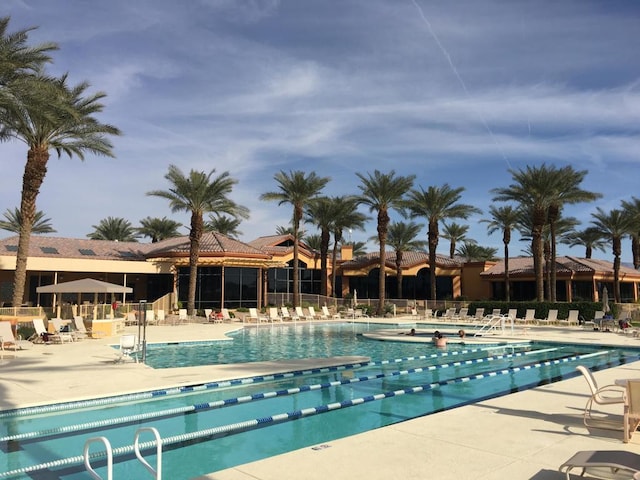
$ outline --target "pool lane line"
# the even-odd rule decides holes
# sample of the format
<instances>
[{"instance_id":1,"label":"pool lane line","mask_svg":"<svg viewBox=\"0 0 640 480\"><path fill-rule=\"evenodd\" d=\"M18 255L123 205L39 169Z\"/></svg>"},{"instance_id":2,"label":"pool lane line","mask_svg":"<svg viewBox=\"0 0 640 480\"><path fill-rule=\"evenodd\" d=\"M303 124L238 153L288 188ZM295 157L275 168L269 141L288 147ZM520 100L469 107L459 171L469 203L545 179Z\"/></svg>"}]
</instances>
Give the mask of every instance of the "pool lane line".
<instances>
[{"instance_id":1,"label":"pool lane line","mask_svg":"<svg viewBox=\"0 0 640 480\"><path fill-rule=\"evenodd\" d=\"M481 352L496 349L504 349L505 345L448 352L443 352L427 355L361 363L357 363L288 372L216 382L157 390L78 401L29 407L0 411L0 419L10 417L34 415L101 406L144 400L167 396L198 392L212 389L243 385L268 381L281 380L301 376L334 372L384 364L411 361ZM530 346L529 344L522 344L522 348Z\"/></svg>"},{"instance_id":2,"label":"pool lane line","mask_svg":"<svg viewBox=\"0 0 640 480\"><path fill-rule=\"evenodd\" d=\"M84 423L68 425L44 430L27 432L0 437L0 443L11 441L23 441L27 440L40 441L51 437L108 427L114 427L125 424L137 423L141 421L164 418L216 409L262 400L292 395L374 380L402 376L460 366L483 363L529 355L533 353L546 353L560 349L558 348L548 348L530 352L519 352L475 359L464 360L448 363L432 365L378 374L309 385L274 391L257 393L250 395L179 407L134 415L124 416Z\"/></svg>"},{"instance_id":3,"label":"pool lane line","mask_svg":"<svg viewBox=\"0 0 640 480\"><path fill-rule=\"evenodd\" d=\"M610 353L610 349L587 354L574 356L559 360L540 362L521 367L513 367L491 372L410 387L403 389L375 394L348 400L263 417L184 434L161 438L162 447L206 438L237 433L252 429L299 419L384 399L409 394L420 393L444 386L515 373L602 355ZM84 456L74 456L4 472L0 472L0 478L9 478L19 475L28 474L48 469L79 464L84 462ZM113 458L134 453L134 445L127 445L111 449ZM156 440L144 442L139 442L138 447L141 452L156 447ZM89 459L93 460L106 458L106 451L97 451L89 454Z\"/></svg>"}]
</instances>

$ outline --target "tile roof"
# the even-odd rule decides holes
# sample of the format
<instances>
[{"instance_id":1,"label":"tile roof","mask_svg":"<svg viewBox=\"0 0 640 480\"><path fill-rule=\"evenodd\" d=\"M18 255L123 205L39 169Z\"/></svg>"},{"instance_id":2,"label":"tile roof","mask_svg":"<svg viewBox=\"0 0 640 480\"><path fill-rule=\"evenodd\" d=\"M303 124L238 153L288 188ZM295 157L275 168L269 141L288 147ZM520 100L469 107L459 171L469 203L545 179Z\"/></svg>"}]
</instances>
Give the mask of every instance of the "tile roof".
<instances>
[{"instance_id":1,"label":"tile roof","mask_svg":"<svg viewBox=\"0 0 640 480\"><path fill-rule=\"evenodd\" d=\"M429 256L426 252L413 251L403 252L401 267L408 268L420 264L428 264ZM342 269L356 269L379 261L379 252L374 252L359 256L342 264ZM459 260L453 259L447 256L436 254L436 265L448 268L455 267L459 267L463 264ZM396 255L395 251L387 251L385 264L391 268L395 268L395 263Z\"/></svg>"},{"instance_id":2,"label":"tile roof","mask_svg":"<svg viewBox=\"0 0 640 480\"><path fill-rule=\"evenodd\" d=\"M248 256L256 256L265 258L269 257L268 253L251 245L232 238L217 232L205 232L200 241L200 256L225 254L229 255ZM184 254L189 254L190 248L190 240L188 236L171 238L152 244L147 253L147 257L170 256L180 256Z\"/></svg>"},{"instance_id":3,"label":"tile roof","mask_svg":"<svg viewBox=\"0 0 640 480\"><path fill-rule=\"evenodd\" d=\"M556 257L557 273L561 274L580 273L610 273L614 270L612 262L596 259L590 259L567 256ZM509 259L509 270L511 276L534 276L533 257L514 257ZM492 267L480 274L485 277L498 276L503 277L505 272L505 265L503 260L497 263ZM640 276L640 272L625 266L621 266L620 270L621 274Z\"/></svg>"},{"instance_id":4,"label":"tile roof","mask_svg":"<svg viewBox=\"0 0 640 480\"><path fill-rule=\"evenodd\" d=\"M248 244L265 252L275 255L281 256L293 250L293 244L283 246L279 244L289 242L293 242L293 235L289 234L281 235L263 236L249 242ZM300 252L309 257L313 257L316 252L303 241L299 241L299 248Z\"/></svg>"},{"instance_id":5,"label":"tile roof","mask_svg":"<svg viewBox=\"0 0 640 480\"><path fill-rule=\"evenodd\" d=\"M100 240L65 238L39 235L32 235L30 240L28 257L71 258L76 258L110 260L143 261L149 244L133 242L119 242ZM0 255L7 255L16 256L19 236L14 236L0 240Z\"/></svg>"}]
</instances>

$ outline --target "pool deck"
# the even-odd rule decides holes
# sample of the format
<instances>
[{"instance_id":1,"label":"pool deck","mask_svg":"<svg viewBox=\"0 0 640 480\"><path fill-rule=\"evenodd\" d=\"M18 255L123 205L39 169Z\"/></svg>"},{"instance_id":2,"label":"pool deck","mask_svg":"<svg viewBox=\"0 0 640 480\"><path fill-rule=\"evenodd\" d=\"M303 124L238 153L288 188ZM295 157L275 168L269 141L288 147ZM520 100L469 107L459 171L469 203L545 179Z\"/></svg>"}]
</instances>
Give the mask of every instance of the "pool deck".
<instances>
[{"instance_id":1,"label":"pool deck","mask_svg":"<svg viewBox=\"0 0 640 480\"><path fill-rule=\"evenodd\" d=\"M582 423L582 413L588 397L588 386L581 376L572 379L400 423L357 435L202 476L199 480L286 480L290 479L321 480L386 479L421 480L425 478L491 480L515 479L560 480L566 478L557 468L578 450L622 450L640 453L640 433L627 444L622 443L622 431L587 429ZM118 354L108 345L120 342L118 337L54 345L33 345L22 351L5 351L0 361L0 409L6 409L220 380L344 363L346 359L318 359L154 370L137 363L113 363ZM597 332L576 327L530 327L526 332L518 326L510 340L538 340L583 342L592 344L640 346L640 338L613 332ZM147 331L148 342L155 342L223 339L226 332L238 328L239 324L190 324L174 326L150 326ZM599 385L612 384L617 378L640 378L640 363L636 362L594 373ZM395 323L406 321L408 329L415 324L412 319L376 319L375 323ZM604 408L622 423L622 405ZM137 327L127 327L128 332L137 333Z\"/></svg>"}]
</instances>

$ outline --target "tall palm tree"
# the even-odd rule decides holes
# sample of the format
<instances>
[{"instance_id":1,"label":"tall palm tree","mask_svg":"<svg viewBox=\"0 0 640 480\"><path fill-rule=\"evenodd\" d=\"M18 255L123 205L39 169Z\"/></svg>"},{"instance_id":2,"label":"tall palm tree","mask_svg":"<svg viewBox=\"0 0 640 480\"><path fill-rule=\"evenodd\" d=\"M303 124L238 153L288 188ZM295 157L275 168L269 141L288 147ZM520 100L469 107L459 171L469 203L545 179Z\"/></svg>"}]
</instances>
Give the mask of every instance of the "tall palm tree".
<instances>
[{"instance_id":1,"label":"tall palm tree","mask_svg":"<svg viewBox=\"0 0 640 480\"><path fill-rule=\"evenodd\" d=\"M637 227L631 232L632 248L632 256L634 268L636 269L640 268L640 199L632 196L632 200L628 201L622 200L622 209L626 212L624 213L635 219Z\"/></svg>"},{"instance_id":2,"label":"tall palm tree","mask_svg":"<svg viewBox=\"0 0 640 480\"><path fill-rule=\"evenodd\" d=\"M15 233L19 233L22 225L22 216L20 211L17 207L13 210L7 209L4 214L5 221L0 221L0 229L6 230ZM56 231L51 224L51 219L43 217L45 214L39 210L35 212L33 225L32 226L32 234L36 234L55 233Z\"/></svg>"},{"instance_id":3,"label":"tall palm tree","mask_svg":"<svg viewBox=\"0 0 640 480\"><path fill-rule=\"evenodd\" d=\"M161 218L155 217L156 218L148 217L140 220L141 227L137 228L137 233L141 236L145 236L151 238L152 243L156 243L162 240L169 238L180 236L178 229L183 226L182 223L169 219L166 216Z\"/></svg>"},{"instance_id":4,"label":"tall palm tree","mask_svg":"<svg viewBox=\"0 0 640 480\"><path fill-rule=\"evenodd\" d=\"M621 296L619 276L620 272L622 248L621 243L624 236L630 234L634 228L634 223L633 218L628 215L621 209L614 209L607 213L598 206L596 212L591 214L592 218L591 223L601 234L610 240L614 257L613 269L614 273L614 300L617 304L621 302Z\"/></svg>"},{"instance_id":5,"label":"tall palm tree","mask_svg":"<svg viewBox=\"0 0 640 480\"><path fill-rule=\"evenodd\" d=\"M449 223L443 222L443 229L441 237L450 241L449 257L453 259L456 252L456 244L459 242L472 243L476 243L475 240L469 239L466 236L469 229L469 225L463 225L453 222Z\"/></svg>"},{"instance_id":6,"label":"tall palm tree","mask_svg":"<svg viewBox=\"0 0 640 480\"><path fill-rule=\"evenodd\" d=\"M205 231L213 231L236 239L243 233L238 230L241 221L239 218L234 218L224 215L214 216L216 215L209 214L209 219L205 222L204 227Z\"/></svg>"},{"instance_id":7,"label":"tall palm tree","mask_svg":"<svg viewBox=\"0 0 640 480\"><path fill-rule=\"evenodd\" d=\"M535 279L536 283L536 299L541 303L544 299L543 249L542 233L547 221L549 206L556 193L555 168L549 168L544 164L539 167L528 166L523 170L510 170L514 183L504 188L496 188L491 191L495 194L494 201L510 201L519 204L523 210L529 212L531 228L531 249L533 257Z\"/></svg>"},{"instance_id":8,"label":"tall palm tree","mask_svg":"<svg viewBox=\"0 0 640 480\"><path fill-rule=\"evenodd\" d=\"M402 264L404 252L414 250L422 249L426 246L426 242L421 240L416 239L420 232L422 225L411 222L393 222L389 225L387 243L395 251L395 259L397 286L397 298L403 298L402 283L403 279L402 272Z\"/></svg>"},{"instance_id":9,"label":"tall palm tree","mask_svg":"<svg viewBox=\"0 0 640 480\"><path fill-rule=\"evenodd\" d=\"M556 280L557 276L556 265L556 242L557 238L556 223L560 217L561 211L564 205L593 201L601 197L601 194L588 191L581 189L580 186L588 172L586 170L580 171L576 171L570 166L559 168L549 167L549 170L552 175L554 188L550 200L547 218L549 225L551 252L551 263L550 282L551 296L550 301L555 302L557 297L556 292Z\"/></svg>"},{"instance_id":10,"label":"tall palm tree","mask_svg":"<svg viewBox=\"0 0 640 480\"><path fill-rule=\"evenodd\" d=\"M354 258L360 256L367 254L366 249L366 242L356 241L355 241L347 243L352 246L352 254Z\"/></svg>"},{"instance_id":11,"label":"tall palm tree","mask_svg":"<svg viewBox=\"0 0 640 480\"><path fill-rule=\"evenodd\" d=\"M321 289L320 294L327 297L328 281L328 271L327 267L328 259L328 253L330 245L331 228L334 217L334 205L332 199L325 197L317 197L308 203L305 211L306 221L317 226L320 230L318 250L320 255L321 273Z\"/></svg>"},{"instance_id":12,"label":"tall palm tree","mask_svg":"<svg viewBox=\"0 0 640 480\"><path fill-rule=\"evenodd\" d=\"M589 227L583 230L569 232L561 237L560 241L565 244L569 245L571 247L585 247L585 258L590 259L592 258L592 254L594 249L605 251L605 247L607 243L600 232L600 231L593 227Z\"/></svg>"},{"instance_id":13,"label":"tall palm tree","mask_svg":"<svg viewBox=\"0 0 640 480\"><path fill-rule=\"evenodd\" d=\"M447 183L440 187L430 186L425 191L423 187L409 191L406 204L413 217L425 217L428 222L428 239L431 300L437 300L436 283L436 254L439 237L439 221L456 218L466 219L474 213L482 213L479 209L471 205L459 203L464 187L452 188Z\"/></svg>"},{"instance_id":14,"label":"tall palm tree","mask_svg":"<svg viewBox=\"0 0 640 480\"><path fill-rule=\"evenodd\" d=\"M336 281L337 259L338 248L343 242L343 234L345 229L352 230L364 230L365 223L369 218L364 214L357 211L359 200L353 196L339 196L331 198L334 218L331 224L331 231L333 235L333 248L331 262L332 267L331 284L331 296L336 296ZM356 246L354 243L354 255L356 255Z\"/></svg>"},{"instance_id":15,"label":"tall palm tree","mask_svg":"<svg viewBox=\"0 0 640 480\"><path fill-rule=\"evenodd\" d=\"M327 177L320 177L314 171L307 175L302 171L291 171L288 173L281 171L274 176L280 191L266 192L259 197L263 200L272 201L277 201L279 205L286 204L291 204L293 208L292 224L294 231L293 260L293 307L300 306L299 297L299 237L300 223L303 218L304 209L306 204L311 200L319 195L321 191L331 178Z\"/></svg>"},{"instance_id":16,"label":"tall palm tree","mask_svg":"<svg viewBox=\"0 0 640 480\"><path fill-rule=\"evenodd\" d=\"M377 212L377 230L379 249L379 301L376 314L381 317L384 313L385 295L386 251L386 243L388 228L390 221L389 211L393 209L402 210L403 200L406 193L413 185L415 175L403 176L396 176L395 171L391 170L387 175L375 169L373 174L366 174L356 173L361 182L358 186L361 192L358 198L359 203L369 206L369 212Z\"/></svg>"},{"instance_id":17,"label":"tall palm tree","mask_svg":"<svg viewBox=\"0 0 640 480\"><path fill-rule=\"evenodd\" d=\"M121 134L116 127L100 123L94 115L102 111L103 106L100 102L106 95L101 92L90 95L85 95L89 85L86 81L74 87L67 85L67 75L60 78L38 77L26 77L20 81L21 85L15 96L17 108L0 109L0 123L4 128L2 138L14 138L24 142L28 148L27 158L23 178L20 209L23 220L19 240L14 281L13 303L18 305L22 303L26 279L26 266L31 233L36 211L36 199L47 172L47 163L50 156L49 149L54 149L60 157L64 152L71 158L75 155L83 161L85 152L113 157L112 146L106 136Z\"/></svg>"},{"instance_id":18,"label":"tall palm tree","mask_svg":"<svg viewBox=\"0 0 640 480\"><path fill-rule=\"evenodd\" d=\"M489 235L501 230L503 236L504 252L505 284L505 301L510 302L510 283L509 260L509 246L511 239L511 233L514 228L517 228L519 217L519 211L512 206L508 205L497 207L493 205L488 209L492 219L484 219L480 221L488 224L487 229Z\"/></svg>"},{"instance_id":19,"label":"tall palm tree","mask_svg":"<svg viewBox=\"0 0 640 480\"><path fill-rule=\"evenodd\" d=\"M244 218L248 218L248 210L244 207L235 203L229 197L233 187L237 182L225 171L214 178L215 168L208 173L201 171L191 170L187 177L176 165L170 165L165 178L170 184L169 190L156 190L147 192L147 195L160 197L169 201L172 212L187 211L191 214L190 225L189 284L187 308L189 316L193 314L195 307L197 272L200 248L200 241L204 231L204 214L210 212L220 215L227 214Z\"/></svg>"},{"instance_id":20,"label":"tall palm tree","mask_svg":"<svg viewBox=\"0 0 640 480\"><path fill-rule=\"evenodd\" d=\"M87 237L93 240L102 240L128 242L137 242L138 235L137 231L128 220L120 217L113 217L109 216L98 223L98 225L92 225L94 231L88 234Z\"/></svg>"}]
</instances>

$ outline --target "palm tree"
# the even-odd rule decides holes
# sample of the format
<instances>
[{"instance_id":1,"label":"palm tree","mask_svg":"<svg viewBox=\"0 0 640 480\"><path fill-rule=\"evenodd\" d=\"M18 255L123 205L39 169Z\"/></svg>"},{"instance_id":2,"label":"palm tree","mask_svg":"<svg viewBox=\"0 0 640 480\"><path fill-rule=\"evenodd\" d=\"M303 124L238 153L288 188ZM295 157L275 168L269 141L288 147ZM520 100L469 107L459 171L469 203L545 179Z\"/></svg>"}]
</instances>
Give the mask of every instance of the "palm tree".
<instances>
[{"instance_id":1,"label":"palm tree","mask_svg":"<svg viewBox=\"0 0 640 480\"><path fill-rule=\"evenodd\" d=\"M204 231L203 213L212 212L219 215L226 214L248 218L248 210L244 207L237 204L228 197L237 181L231 178L227 171L214 178L215 168L208 173L201 171L191 170L187 177L176 165L170 165L165 178L171 185L169 190L156 190L147 192L147 195L160 197L169 201L172 212L185 211L190 213L191 217L190 222L189 285L187 307L188 314L192 315L195 309L195 304L197 273L201 238Z\"/></svg>"},{"instance_id":2,"label":"palm tree","mask_svg":"<svg viewBox=\"0 0 640 480\"><path fill-rule=\"evenodd\" d=\"M466 243L476 243L475 240L469 239L465 237L469 229L469 225L461 225L457 223L453 222L449 224L443 221L443 231L441 236L445 239L450 241L450 245L449 256L453 259L455 255L456 251L456 244L463 241Z\"/></svg>"},{"instance_id":3,"label":"palm tree","mask_svg":"<svg viewBox=\"0 0 640 480\"><path fill-rule=\"evenodd\" d=\"M509 205L498 207L492 205L489 210L489 214L491 215L491 219L480 220L488 224L487 228L488 234L492 234L497 231L502 231L503 236L504 252L505 286L505 301L510 302L510 283L509 260L509 244L511 240L511 233L514 228L517 228L519 217L519 212L513 206Z\"/></svg>"},{"instance_id":4,"label":"palm tree","mask_svg":"<svg viewBox=\"0 0 640 480\"><path fill-rule=\"evenodd\" d=\"M590 259L592 258L592 254L594 249L605 251L606 242L599 230L593 227L589 227L583 230L569 232L561 237L560 241L572 247L585 247L585 258Z\"/></svg>"},{"instance_id":5,"label":"palm tree","mask_svg":"<svg viewBox=\"0 0 640 480\"><path fill-rule=\"evenodd\" d=\"M93 240L102 240L126 242L137 242L138 235L137 231L128 220L120 217L113 217L109 216L98 223L98 225L92 225L94 231L88 234L87 237Z\"/></svg>"},{"instance_id":6,"label":"palm tree","mask_svg":"<svg viewBox=\"0 0 640 480\"><path fill-rule=\"evenodd\" d=\"M479 261L487 261L496 259L497 249L490 247L484 247L472 242L465 241L457 250L456 254L464 258L466 262Z\"/></svg>"},{"instance_id":7,"label":"palm tree","mask_svg":"<svg viewBox=\"0 0 640 480\"><path fill-rule=\"evenodd\" d=\"M15 233L19 233L22 225L22 216L20 211L17 207L13 210L7 209L4 214L6 221L0 221L0 229L6 230ZM43 217L46 214L39 210L35 212L33 225L31 234L36 234L55 233L56 231L51 224L51 219Z\"/></svg>"},{"instance_id":8,"label":"palm tree","mask_svg":"<svg viewBox=\"0 0 640 480\"><path fill-rule=\"evenodd\" d=\"M636 269L640 268L640 199L633 197L631 201L622 201L622 207L626 214L634 218L638 227L631 233L632 247L632 255L634 268Z\"/></svg>"},{"instance_id":9,"label":"palm tree","mask_svg":"<svg viewBox=\"0 0 640 480\"><path fill-rule=\"evenodd\" d=\"M416 239L420 232L422 225L411 222L407 223L403 222L394 222L389 225L387 243L395 251L395 259L397 286L397 298L403 298L402 285L402 270L403 252L425 248L426 242L421 240Z\"/></svg>"},{"instance_id":10,"label":"palm tree","mask_svg":"<svg viewBox=\"0 0 640 480\"><path fill-rule=\"evenodd\" d=\"M428 222L428 238L431 299L436 301L436 254L439 237L439 222L449 218L457 218L466 219L474 213L482 213L479 209L471 205L458 203L465 187L451 188L447 183L441 187L431 186L426 190L422 189L412 189L409 193L406 205L413 217L421 216L426 218Z\"/></svg>"},{"instance_id":11,"label":"palm tree","mask_svg":"<svg viewBox=\"0 0 640 480\"><path fill-rule=\"evenodd\" d=\"M279 187L279 191L269 192L265 193L260 196L261 200L277 201L279 205L286 204L291 204L293 208L292 224L294 231L293 260L293 307L300 306L299 297L299 253L300 223L303 217L304 209L307 203L318 195L331 178L327 177L319 177L314 171L307 175L301 171L290 171L288 175L285 171L280 171L274 177Z\"/></svg>"},{"instance_id":12,"label":"palm tree","mask_svg":"<svg viewBox=\"0 0 640 480\"><path fill-rule=\"evenodd\" d=\"M540 167L533 167L527 166L525 170L509 170L514 181L509 187L492 189L495 196L493 201L512 201L520 205L524 211L529 212L531 228L531 249L533 257L535 279L536 283L536 300L542 302L544 297L543 252L542 233L547 220L549 206L556 193L555 180L556 168L547 168L544 164Z\"/></svg>"},{"instance_id":13,"label":"palm tree","mask_svg":"<svg viewBox=\"0 0 640 480\"><path fill-rule=\"evenodd\" d=\"M334 218L331 224L331 230L333 234L332 268L331 285L331 296L336 296L336 283L337 257L338 248L343 242L343 233L345 229L354 230L364 230L364 226L368 218L365 214L357 211L357 207L359 202L358 198L351 196L338 196L331 198ZM354 255L356 255L356 245L354 245Z\"/></svg>"},{"instance_id":14,"label":"palm tree","mask_svg":"<svg viewBox=\"0 0 640 480\"><path fill-rule=\"evenodd\" d=\"M551 267L550 278L551 296L550 301L555 302L557 297L556 292L556 280L557 276L556 267L556 240L557 236L556 227L556 223L560 217L562 207L565 205L593 201L603 196L597 193L587 191L580 188L580 185L588 172L586 170L580 171L576 171L570 165L559 169L550 166L549 171L552 175L554 188L550 200L547 218L549 225L551 252Z\"/></svg>"},{"instance_id":15,"label":"palm tree","mask_svg":"<svg viewBox=\"0 0 640 480\"><path fill-rule=\"evenodd\" d=\"M621 241L624 236L634 231L634 223L633 218L628 215L622 210L618 209L614 209L607 213L598 206L596 212L591 214L592 218L591 224L605 237L608 237L611 242L614 259L613 267L614 275L614 300L617 304L621 302L621 296L619 276L621 263L620 257L622 252Z\"/></svg>"},{"instance_id":16,"label":"palm tree","mask_svg":"<svg viewBox=\"0 0 640 480\"><path fill-rule=\"evenodd\" d=\"M153 244L165 239L180 236L178 229L184 225L179 222L169 219L166 217L158 218L147 217L139 221L142 227L136 228L138 235L151 238Z\"/></svg>"},{"instance_id":17,"label":"palm tree","mask_svg":"<svg viewBox=\"0 0 640 480\"><path fill-rule=\"evenodd\" d=\"M385 295L386 251L386 241L389 222L390 224L389 210L394 209L402 210L404 195L413 185L415 175L403 176L396 176L393 169L387 175L375 170L373 175L356 173L361 182L358 188L362 191L357 201L369 207L370 212L377 212L377 230L379 249L379 301L376 314L381 317L384 313Z\"/></svg>"},{"instance_id":18,"label":"palm tree","mask_svg":"<svg viewBox=\"0 0 640 480\"><path fill-rule=\"evenodd\" d=\"M353 242L349 242L349 243L352 247L352 254L354 258L361 256L366 254L366 242L355 241ZM347 243L342 243L345 244Z\"/></svg>"},{"instance_id":19,"label":"palm tree","mask_svg":"<svg viewBox=\"0 0 640 480\"><path fill-rule=\"evenodd\" d=\"M327 197L318 197L309 202L305 210L306 221L315 225L320 229L319 242L317 250L320 252L321 276L321 289L320 294L327 297L328 279L328 272L327 268L328 254L330 243L331 227L334 217L334 205L332 200Z\"/></svg>"},{"instance_id":20,"label":"palm tree","mask_svg":"<svg viewBox=\"0 0 640 480\"><path fill-rule=\"evenodd\" d=\"M26 77L20 81L21 85L15 96L17 108L0 109L0 123L4 127L3 138L13 138L23 141L28 147L27 158L23 178L20 209L23 221L20 232L14 281L13 303L19 305L22 301L26 279L26 266L31 233L36 211L36 199L47 172L47 164L50 156L49 149L55 149L59 158L64 152L71 158L75 155L83 161L85 152L113 157L112 146L106 137L109 135L120 135L119 129L99 122L93 115L102 111L103 106L99 101L107 95L101 92L85 96L89 84L84 82L74 87L67 86L67 75L57 79L39 76Z\"/></svg>"},{"instance_id":21,"label":"palm tree","mask_svg":"<svg viewBox=\"0 0 640 480\"><path fill-rule=\"evenodd\" d=\"M205 231L213 231L236 239L243 233L238 230L241 220L238 218L234 218L224 215L217 216L209 214L209 220L204 225Z\"/></svg>"}]
</instances>

